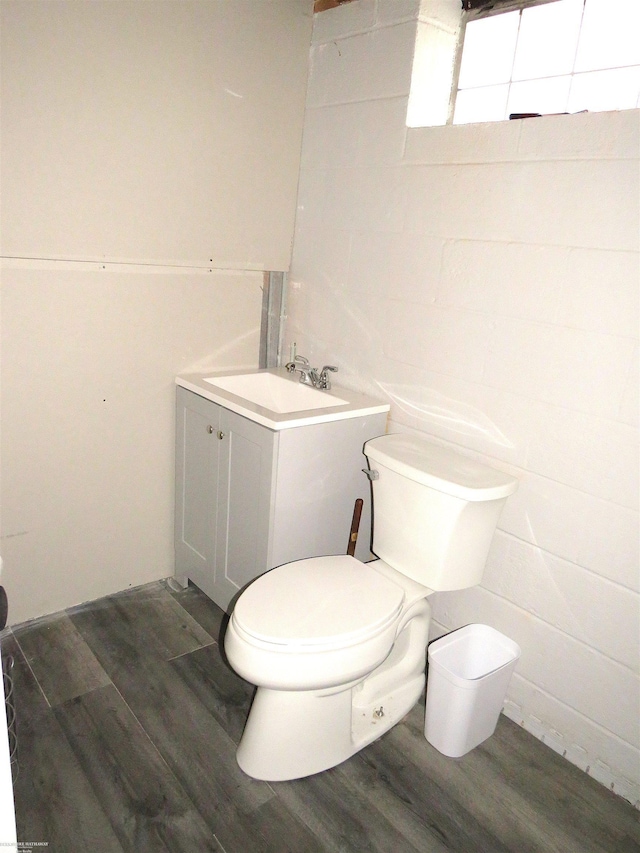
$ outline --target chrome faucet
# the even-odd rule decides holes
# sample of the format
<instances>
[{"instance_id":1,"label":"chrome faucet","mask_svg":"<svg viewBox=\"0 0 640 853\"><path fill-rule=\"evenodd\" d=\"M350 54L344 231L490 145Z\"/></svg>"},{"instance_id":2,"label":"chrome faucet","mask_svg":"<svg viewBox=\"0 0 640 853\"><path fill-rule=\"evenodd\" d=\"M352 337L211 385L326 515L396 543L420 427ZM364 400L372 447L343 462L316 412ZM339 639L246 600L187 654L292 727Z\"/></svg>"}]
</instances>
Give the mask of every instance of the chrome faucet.
<instances>
[{"instance_id":1,"label":"chrome faucet","mask_svg":"<svg viewBox=\"0 0 640 853\"><path fill-rule=\"evenodd\" d=\"M338 368L330 365L325 365L320 371L310 366L308 359L300 355L296 355L293 361L286 363L285 368L291 373L300 372L300 382L322 390L330 390L331 386L331 382L329 376L329 371L333 372L337 372Z\"/></svg>"}]
</instances>

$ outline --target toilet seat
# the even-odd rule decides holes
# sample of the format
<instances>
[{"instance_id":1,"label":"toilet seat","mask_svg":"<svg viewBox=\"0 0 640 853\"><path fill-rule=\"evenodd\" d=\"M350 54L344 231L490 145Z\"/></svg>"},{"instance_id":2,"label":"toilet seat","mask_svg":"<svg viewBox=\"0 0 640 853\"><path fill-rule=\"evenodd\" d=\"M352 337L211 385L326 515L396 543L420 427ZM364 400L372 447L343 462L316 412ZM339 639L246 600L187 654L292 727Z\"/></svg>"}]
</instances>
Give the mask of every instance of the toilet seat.
<instances>
[{"instance_id":1,"label":"toilet seat","mask_svg":"<svg viewBox=\"0 0 640 853\"><path fill-rule=\"evenodd\" d=\"M402 609L405 596L404 590L388 578L352 557L343 555L310 558L283 565L261 576L246 589L236 603L232 617L235 628L246 641L262 648L269 647L275 652L320 652L346 648L364 642L385 632L397 619Z\"/></svg>"}]
</instances>

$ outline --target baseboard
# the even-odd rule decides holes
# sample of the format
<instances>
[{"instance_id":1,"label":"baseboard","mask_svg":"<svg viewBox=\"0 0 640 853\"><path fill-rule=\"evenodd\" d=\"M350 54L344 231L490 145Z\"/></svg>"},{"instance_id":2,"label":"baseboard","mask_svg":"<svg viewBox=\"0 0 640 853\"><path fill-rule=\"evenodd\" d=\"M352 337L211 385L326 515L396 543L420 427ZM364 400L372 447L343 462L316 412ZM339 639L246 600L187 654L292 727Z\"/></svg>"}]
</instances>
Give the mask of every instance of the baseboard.
<instances>
[{"instance_id":1,"label":"baseboard","mask_svg":"<svg viewBox=\"0 0 640 853\"><path fill-rule=\"evenodd\" d=\"M592 759L586 750L574 743L568 743L568 739L561 733L555 730L533 715L526 714L520 706L506 698L503 710L505 715L563 757L619 796L631 803L636 809L640 809L640 785L615 772L610 766L598 759Z\"/></svg>"}]
</instances>

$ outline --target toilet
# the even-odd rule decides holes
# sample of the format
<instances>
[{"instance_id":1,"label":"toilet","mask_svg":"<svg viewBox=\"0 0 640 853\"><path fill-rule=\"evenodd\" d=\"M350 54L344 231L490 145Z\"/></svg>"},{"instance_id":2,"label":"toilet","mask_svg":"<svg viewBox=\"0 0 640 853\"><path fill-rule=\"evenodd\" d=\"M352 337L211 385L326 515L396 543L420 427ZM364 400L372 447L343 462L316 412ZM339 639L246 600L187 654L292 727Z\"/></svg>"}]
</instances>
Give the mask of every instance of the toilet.
<instances>
[{"instance_id":1,"label":"toilet","mask_svg":"<svg viewBox=\"0 0 640 853\"><path fill-rule=\"evenodd\" d=\"M373 552L378 559L365 564L348 555L309 558L279 566L256 579L240 595L231 614L225 637L225 653L234 670L257 688L237 753L237 762L247 775L267 782L302 778L337 765L386 732L412 708L424 691L430 616L429 596L436 591L464 589L479 584L499 515L508 496L515 491L519 482L510 475L418 437L406 434L389 434L367 441L364 447L373 494Z\"/></svg>"}]
</instances>

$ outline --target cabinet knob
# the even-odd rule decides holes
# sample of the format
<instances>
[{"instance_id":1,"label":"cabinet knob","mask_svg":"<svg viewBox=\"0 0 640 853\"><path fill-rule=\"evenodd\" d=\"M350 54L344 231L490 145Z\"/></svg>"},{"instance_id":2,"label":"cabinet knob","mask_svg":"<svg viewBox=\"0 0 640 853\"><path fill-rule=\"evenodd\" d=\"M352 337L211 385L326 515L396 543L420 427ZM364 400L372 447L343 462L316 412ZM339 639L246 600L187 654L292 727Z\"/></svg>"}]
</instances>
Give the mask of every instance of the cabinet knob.
<instances>
[{"instance_id":1,"label":"cabinet knob","mask_svg":"<svg viewBox=\"0 0 640 853\"><path fill-rule=\"evenodd\" d=\"M217 436L219 440L220 440L224 439L225 435L226 434L222 431L218 431Z\"/></svg>"},{"instance_id":2,"label":"cabinet knob","mask_svg":"<svg viewBox=\"0 0 640 853\"><path fill-rule=\"evenodd\" d=\"M207 431L209 434L213 434L214 430L214 428L212 425L208 425L207 430Z\"/></svg>"}]
</instances>

